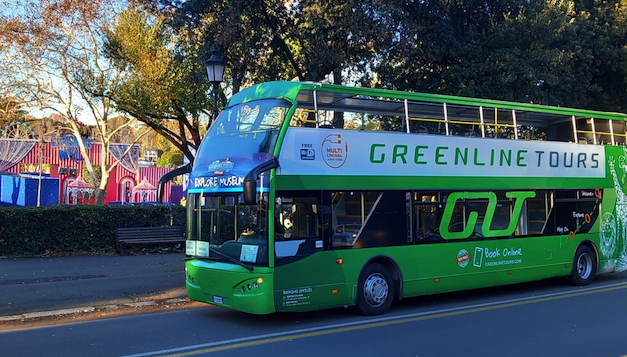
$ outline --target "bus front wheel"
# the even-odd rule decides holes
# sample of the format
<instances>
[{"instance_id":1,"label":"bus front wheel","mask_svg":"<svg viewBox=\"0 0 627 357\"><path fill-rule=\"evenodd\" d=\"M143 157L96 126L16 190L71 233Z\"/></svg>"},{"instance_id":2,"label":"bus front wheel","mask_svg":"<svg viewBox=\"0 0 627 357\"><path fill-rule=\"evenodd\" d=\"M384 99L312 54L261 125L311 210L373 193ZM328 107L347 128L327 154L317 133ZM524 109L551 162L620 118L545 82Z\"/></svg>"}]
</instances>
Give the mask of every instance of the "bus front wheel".
<instances>
[{"instance_id":1,"label":"bus front wheel","mask_svg":"<svg viewBox=\"0 0 627 357\"><path fill-rule=\"evenodd\" d=\"M359 312L365 315L377 315L385 313L391 306L395 293L395 287L391 275L386 267L378 263L371 263L361 273L358 285L358 293L356 305Z\"/></svg>"},{"instance_id":2,"label":"bus front wheel","mask_svg":"<svg viewBox=\"0 0 627 357\"><path fill-rule=\"evenodd\" d=\"M573 262L572 273L570 277L571 284L582 286L591 283L595 276L597 271L596 258L594 251L588 246L582 245L576 251Z\"/></svg>"}]
</instances>

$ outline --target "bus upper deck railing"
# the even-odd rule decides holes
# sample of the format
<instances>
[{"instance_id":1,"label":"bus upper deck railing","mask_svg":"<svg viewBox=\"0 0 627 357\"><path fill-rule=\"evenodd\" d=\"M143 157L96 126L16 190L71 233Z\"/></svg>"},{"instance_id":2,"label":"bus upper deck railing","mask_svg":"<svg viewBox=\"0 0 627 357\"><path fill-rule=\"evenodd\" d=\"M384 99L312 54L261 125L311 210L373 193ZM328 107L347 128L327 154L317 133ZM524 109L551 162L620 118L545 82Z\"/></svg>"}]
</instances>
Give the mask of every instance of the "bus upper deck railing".
<instances>
[{"instance_id":1,"label":"bus upper deck railing","mask_svg":"<svg viewBox=\"0 0 627 357\"><path fill-rule=\"evenodd\" d=\"M364 88L354 88L342 87L342 92L302 90L298 96L298 109L291 122L291 126L379 131L392 131L419 134L427 134L522 140L547 140L602 145L627 145L627 114L611 113L488 100L410 93L402 94L416 99L393 97L381 97L358 94Z\"/></svg>"}]
</instances>

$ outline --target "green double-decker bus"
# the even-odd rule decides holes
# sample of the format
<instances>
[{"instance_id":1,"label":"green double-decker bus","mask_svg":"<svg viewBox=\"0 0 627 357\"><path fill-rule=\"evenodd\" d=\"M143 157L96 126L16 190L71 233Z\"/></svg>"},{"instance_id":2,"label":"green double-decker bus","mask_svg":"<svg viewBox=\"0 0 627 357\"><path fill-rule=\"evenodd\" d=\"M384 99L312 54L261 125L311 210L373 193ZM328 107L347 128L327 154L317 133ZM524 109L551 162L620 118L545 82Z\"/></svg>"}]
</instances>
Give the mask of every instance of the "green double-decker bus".
<instances>
[{"instance_id":1,"label":"green double-decker bus","mask_svg":"<svg viewBox=\"0 0 627 357\"><path fill-rule=\"evenodd\" d=\"M627 270L627 200L623 191L627 175L626 114L602 112L469 98L297 82L271 82L256 85L233 95L208 132L199 149L190 176L187 204L186 285L190 299L255 314L310 310L355 305L363 314L374 315L387 311L394 300L421 295L508 284L562 276L581 286L590 283L598 273Z\"/></svg>"}]
</instances>

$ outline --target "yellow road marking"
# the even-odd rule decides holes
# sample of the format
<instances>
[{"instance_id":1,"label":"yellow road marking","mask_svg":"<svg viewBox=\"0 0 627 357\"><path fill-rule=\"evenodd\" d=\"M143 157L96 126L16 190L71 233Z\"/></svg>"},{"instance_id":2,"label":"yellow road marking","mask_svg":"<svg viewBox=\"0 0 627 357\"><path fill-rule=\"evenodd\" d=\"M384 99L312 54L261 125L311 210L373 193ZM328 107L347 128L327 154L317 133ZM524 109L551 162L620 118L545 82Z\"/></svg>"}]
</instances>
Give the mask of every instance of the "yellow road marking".
<instances>
[{"instance_id":1,"label":"yellow road marking","mask_svg":"<svg viewBox=\"0 0 627 357\"><path fill-rule=\"evenodd\" d=\"M179 353L163 355L160 357L183 357L209 353L278 342L300 339L338 333L398 324L421 321L485 311L503 308L518 306L534 303L587 295L595 293L617 290L627 288L627 284L621 284L621 285L598 289L539 298L487 306L447 312L415 317L395 319L380 322L368 323L362 325L334 328L324 330L277 337L268 338L251 341L236 343ZM626 355L620 357L627 357Z\"/></svg>"}]
</instances>

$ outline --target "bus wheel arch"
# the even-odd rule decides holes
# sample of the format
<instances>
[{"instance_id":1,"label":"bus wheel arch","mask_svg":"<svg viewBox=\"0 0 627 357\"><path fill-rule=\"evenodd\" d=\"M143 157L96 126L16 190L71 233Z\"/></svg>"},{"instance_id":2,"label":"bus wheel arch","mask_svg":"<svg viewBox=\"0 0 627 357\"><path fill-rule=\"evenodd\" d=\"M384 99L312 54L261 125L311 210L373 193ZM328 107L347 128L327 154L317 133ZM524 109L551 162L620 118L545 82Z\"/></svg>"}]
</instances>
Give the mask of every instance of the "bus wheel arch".
<instances>
[{"instance_id":1,"label":"bus wheel arch","mask_svg":"<svg viewBox=\"0 0 627 357\"><path fill-rule=\"evenodd\" d=\"M576 249L573 259L573 264L571 274L569 277L570 282L575 285L581 286L590 284L594 279L598 271L599 259L598 251L595 245L590 241L583 241Z\"/></svg>"},{"instance_id":2,"label":"bus wheel arch","mask_svg":"<svg viewBox=\"0 0 627 357\"><path fill-rule=\"evenodd\" d=\"M373 258L365 264L360 273L357 288L356 306L359 312L365 315L377 315L385 313L390 307L394 299L398 299L401 294L401 284L402 280L398 266L392 259L388 257L381 256Z\"/></svg>"}]
</instances>

